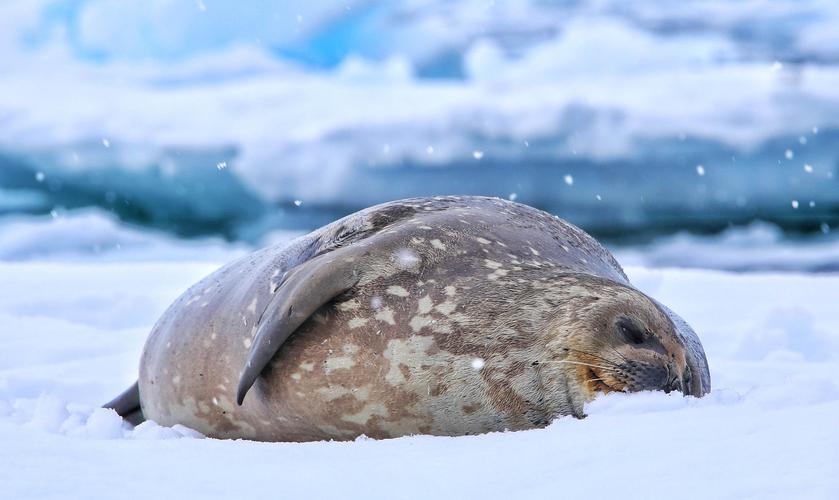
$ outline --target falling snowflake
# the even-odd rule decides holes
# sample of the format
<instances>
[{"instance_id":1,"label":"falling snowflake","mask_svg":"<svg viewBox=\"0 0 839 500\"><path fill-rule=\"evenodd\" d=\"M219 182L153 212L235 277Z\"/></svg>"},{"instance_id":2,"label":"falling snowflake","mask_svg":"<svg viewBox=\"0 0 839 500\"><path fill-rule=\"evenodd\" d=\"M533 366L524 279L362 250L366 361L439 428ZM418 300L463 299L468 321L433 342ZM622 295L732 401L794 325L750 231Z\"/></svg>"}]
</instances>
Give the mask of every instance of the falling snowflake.
<instances>
[{"instance_id":1,"label":"falling snowflake","mask_svg":"<svg viewBox=\"0 0 839 500\"><path fill-rule=\"evenodd\" d=\"M799 208L799 204L798 200L792 200L791 203L791 205L793 209L797 209Z\"/></svg>"},{"instance_id":2,"label":"falling snowflake","mask_svg":"<svg viewBox=\"0 0 839 500\"><path fill-rule=\"evenodd\" d=\"M602 199L601 195L597 194L596 197L596 198L598 201L602 201Z\"/></svg>"},{"instance_id":3,"label":"falling snowflake","mask_svg":"<svg viewBox=\"0 0 839 500\"><path fill-rule=\"evenodd\" d=\"M412 250L408 248L404 248L395 252L393 260L397 266L402 269L411 269L416 267L420 262L420 257Z\"/></svg>"},{"instance_id":4,"label":"falling snowflake","mask_svg":"<svg viewBox=\"0 0 839 500\"><path fill-rule=\"evenodd\" d=\"M573 176L569 175L565 175L564 177L564 181L566 185L572 186L574 182Z\"/></svg>"},{"instance_id":5,"label":"falling snowflake","mask_svg":"<svg viewBox=\"0 0 839 500\"><path fill-rule=\"evenodd\" d=\"M814 172L813 171L813 169L812 165L808 164L805 164L803 168L805 172L810 173Z\"/></svg>"},{"instance_id":6,"label":"falling snowflake","mask_svg":"<svg viewBox=\"0 0 839 500\"><path fill-rule=\"evenodd\" d=\"M777 72L781 70L783 68L783 64L781 62L777 61L776 61L772 63L771 69L773 72Z\"/></svg>"},{"instance_id":7,"label":"falling snowflake","mask_svg":"<svg viewBox=\"0 0 839 500\"><path fill-rule=\"evenodd\" d=\"M804 136L800 136L798 139L799 143L803 145L806 145L807 143L807 138Z\"/></svg>"},{"instance_id":8,"label":"falling snowflake","mask_svg":"<svg viewBox=\"0 0 839 500\"><path fill-rule=\"evenodd\" d=\"M433 154L435 150L433 146L430 145L426 147L426 153L430 155L432 155Z\"/></svg>"},{"instance_id":9,"label":"falling snowflake","mask_svg":"<svg viewBox=\"0 0 839 500\"><path fill-rule=\"evenodd\" d=\"M216 167L218 170L222 170L226 168L227 166L227 162L223 161L222 162L218 162L216 165Z\"/></svg>"},{"instance_id":10,"label":"falling snowflake","mask_svg":"<svg viewBox=\"0 0 839 500\"><path fill-rule=\"evenodd\" d=\"M382 298L379 296L373 296L370 301L370 305L374 310L378 310L382 305Z\"/></svg>"},{"instance_id":11,"label":"falling snowflake","mask_svg":"<svg viewBox=\"0 0 839 500\"><path fill-rule=\"evenodd\" d=\"M830 232L830 228L828 224L826 223L821 223L820 228L822 232L822 233L826 234Z\"/></svg>"},{"instance_id":12,"label":"falling snowflake","mask_svg":"<svg viewBox=\"0 0 839 500\"><path fill-rule=\"evenodd\" d=\"M111 145L109 140L105 138L103 138L102 141L103 146L106 148L110 148L110 144Z\"/></svg>"},{"instance_id":13,"label":"falling snowflake","mask_svg":"<svg viewBox=\"0 0 839 500\"><path fill-rule=\"evenodd\" d=\"M784 155L787 160L791 160L794 156L794 153L791 149L787 149L784 154Z\"/></svg>"},{"instance_id":14,"label":"falling snowflake","mask_svg":"<svg viewBox=\"0 0 839 500\"><path fill-rule=\"evenodd\" d=\"M517 193L513 192L508 195L508 199L511 201L515 201L517 198Z\"/></svg>"},{"instance_id":15,"label":"falling snowflake","mask_svg":"<svg viewBox=\"0 0 839 500\"><path fill-rule=\"evenodd\" d=\"M302 200L297 199L293 201L294 205L299 207L300 206L302 205Z\"/></svg>"},{"instance_id":16,"label":"falling snowflake","mask_svg":"<svg viewBox=\"0 0 839 500\"><path fill-rule=\"evenodd\" d=\"M696 166L696 171L699 176L704 176L705 174L705 170L704 166L700 164Z\"/></svg>"},{"instance_id":17,"label":"falling snowflake","mask_svg":"<svg viewBox=\"0 0 839 500\"><path fill-rule=\"evenodd\" d=\"M472 152L472 155L475 160L480 160L483 158L484 154L484 152L480 150L476 150Z\"/></svg>"},{"instance_id":18,"label":"falling snowflake","mask_svg":"<svg viewBox=\"0 0 839 500\"><path fill-rule=\"evenodd\" d=\"M477 370L481 370L485 365L485 361L481 358L475 358L471 361L471 365L473 369Z\"/></svg>"},{"instance_id":19,"label":"falling snowflake","mask_svg":"<svg viewBox=\"0 0 839 500\"><path fill-rule=\"evenodd\" d=\"M35 174L35 178L37 182L43 182L45 179L45 175L43 172L39 171Z\"/></svg>"}]
</instances>

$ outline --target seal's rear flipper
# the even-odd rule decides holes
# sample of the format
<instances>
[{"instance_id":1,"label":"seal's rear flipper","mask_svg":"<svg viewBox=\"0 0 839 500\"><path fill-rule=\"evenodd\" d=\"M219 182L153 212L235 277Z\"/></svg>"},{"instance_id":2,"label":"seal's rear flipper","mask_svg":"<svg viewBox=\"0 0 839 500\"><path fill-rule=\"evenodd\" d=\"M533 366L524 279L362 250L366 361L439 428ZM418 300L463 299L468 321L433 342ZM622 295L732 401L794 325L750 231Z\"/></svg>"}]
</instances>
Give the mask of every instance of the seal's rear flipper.
<instances>
[{"instance_id":1,"label":"seal's rear flipper","mask_svg":"<svg viewBox=\"0 0 839 500\"><path fill-rule=\"evenodd\" d=\"M108 403L102 406L106 408L114 409L120 416L133 425L137 425L145 420L141 410L138 384L136 381L132 386Z\"/></svg>"},{"instance_id":2,"label":"seal's rear flipper","mask_svg":"<svg viewBox=\"0 0 839 500\"><path fill-rule=\"evenodd\" d=\"M337 250L308 261L292 269L279 288L259 320L257 330L244 368L242 372L237 391L237 403L241 405L245 396L261 373L288 337L320 307L354 286L359 280L355 267L357 250L350 247Z\"/></svg>"}]
</instances>

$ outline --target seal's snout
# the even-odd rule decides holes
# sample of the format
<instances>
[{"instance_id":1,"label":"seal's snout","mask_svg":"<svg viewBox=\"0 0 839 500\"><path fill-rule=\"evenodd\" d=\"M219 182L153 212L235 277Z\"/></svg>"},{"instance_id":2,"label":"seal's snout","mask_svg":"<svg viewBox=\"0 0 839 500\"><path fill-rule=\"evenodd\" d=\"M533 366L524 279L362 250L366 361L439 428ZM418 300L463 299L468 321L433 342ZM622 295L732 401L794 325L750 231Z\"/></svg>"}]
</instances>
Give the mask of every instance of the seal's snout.
<instances>
[{"instance_id":1,"label":"seal's snout","mask_svg":"<svg viewBox=\"0 0 839 500\"><path fill-rule=\"evenodd\" d=\"M682 375L682 393L686 396L702 397L705 393L700 384L697 384L698 380L695 381L693 377L693 373L689 364L685 369Z\"/></svg>"},{"instance_id":2,"label":"seal's snout","mask_svg":"<svg viewBox=\"0 0 839 500\"><path fill-rule=\"evenodd\" d=\"M673 391L681 392L685 396L691 396L700 397L704 394L698 386L694 382L690 366L686 366L683 372L679 373L673 369L672 364L668 369L669 376L666 382L662 388L664 392L669 393Z\"/></svg>"}]
</instances>

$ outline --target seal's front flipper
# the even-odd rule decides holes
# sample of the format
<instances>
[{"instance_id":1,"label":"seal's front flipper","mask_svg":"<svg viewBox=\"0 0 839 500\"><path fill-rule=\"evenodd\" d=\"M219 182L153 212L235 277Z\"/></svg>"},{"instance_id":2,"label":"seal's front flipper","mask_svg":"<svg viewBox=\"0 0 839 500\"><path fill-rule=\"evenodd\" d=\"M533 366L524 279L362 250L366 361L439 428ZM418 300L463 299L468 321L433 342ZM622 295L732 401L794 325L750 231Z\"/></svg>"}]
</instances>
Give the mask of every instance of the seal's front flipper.
<instances>
[{"instance_id":1,"label":"seal's front flipper","mask_svg":"<svg viewBox=\"0 0 839 500\"><path fill-rule=\"evenodd\" d=\"M237 391L237 403L241 405L247 393L261 373L288 337L320 307L355 285L359 279L355 266L357 259L352 256L357 253L350 248L344 248L319 256L292 269L270 302L259 321L254 339L241 375Z\"/></svg>"},{"instance_id":2,"label":"seal's front flipper","mask_svg":"<svg viewBox=\"0 0 839 500\"><path fill-rule=\"evenodd\" d=\"M108 403L102 406L106 408L114 409L120 416L133 425L137 425L145 420L141 410L138 384L136 381L132 386Z\"/></svg>"}]
</instances>

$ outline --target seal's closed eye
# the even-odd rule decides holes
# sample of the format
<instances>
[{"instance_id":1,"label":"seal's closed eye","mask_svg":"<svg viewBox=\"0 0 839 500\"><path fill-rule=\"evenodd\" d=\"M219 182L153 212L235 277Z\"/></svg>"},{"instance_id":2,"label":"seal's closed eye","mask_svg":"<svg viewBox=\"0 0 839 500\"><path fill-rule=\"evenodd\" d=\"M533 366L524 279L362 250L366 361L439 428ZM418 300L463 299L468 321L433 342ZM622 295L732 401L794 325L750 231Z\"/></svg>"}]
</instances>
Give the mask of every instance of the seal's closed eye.
<instances>
[{"instance_id":1,"label":"seal's closed eye","mask_svg":"<svg viewBox=\"0 0 839 500\"><path fill-rule=\"evenodd\" d=\"M644 343L645 337L644 331L632 320L626 317L620 317L617 322L617 326L622 335L627 341L637 345Z\"/></svg>"}]
</instances>

